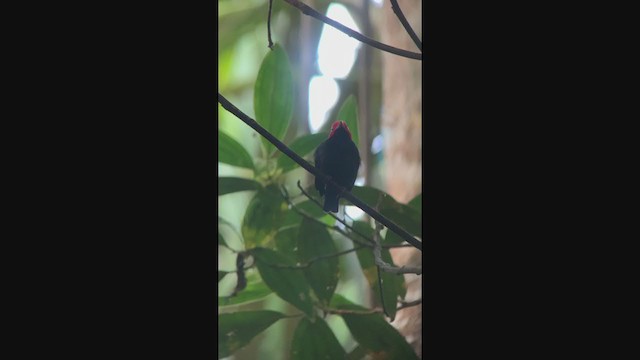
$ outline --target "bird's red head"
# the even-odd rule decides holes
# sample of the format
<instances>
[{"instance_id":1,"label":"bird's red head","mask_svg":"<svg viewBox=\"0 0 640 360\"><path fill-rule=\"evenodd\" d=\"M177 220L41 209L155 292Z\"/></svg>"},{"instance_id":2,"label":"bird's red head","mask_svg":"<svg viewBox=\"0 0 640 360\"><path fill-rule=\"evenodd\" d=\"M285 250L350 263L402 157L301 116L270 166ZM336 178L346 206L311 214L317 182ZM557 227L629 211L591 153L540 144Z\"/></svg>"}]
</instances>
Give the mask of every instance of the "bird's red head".
<instances>
[{"instance_id":1,"label":"bird's red head","mask_svg":"<svg viewBox=\"0 0 640 360\"><path fill-rule=\"evenodd\" d=\"M346 131L350 139L352 139L352 136L348 127L345 121L337 121L332 124L331 129L329 136L330 139L334 134L337 129L341 127Z\"/></svg>"}]
</instances>

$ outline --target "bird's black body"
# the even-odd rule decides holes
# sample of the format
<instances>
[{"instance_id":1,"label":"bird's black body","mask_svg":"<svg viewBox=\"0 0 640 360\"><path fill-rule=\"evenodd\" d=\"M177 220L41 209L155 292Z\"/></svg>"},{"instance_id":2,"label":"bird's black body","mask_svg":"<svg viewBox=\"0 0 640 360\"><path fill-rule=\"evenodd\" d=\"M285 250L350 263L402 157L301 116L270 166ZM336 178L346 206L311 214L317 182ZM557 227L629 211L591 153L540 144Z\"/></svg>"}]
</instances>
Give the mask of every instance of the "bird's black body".
<instances>
[{"instance_id":1,"label":"bird's black body","mask_svg":"<svg viewBox=\"0 0 640 360\"><path fill-rule=\"evenodd\" d=\"M315 166L322 172L333 179L335 182L349 190L353 188L357 175L360 163L360 157L357 147L352 140L349 130L344 122L336 122L332 127L331 133L328 139L318 146L315 153ZM315 186L319 193L324 196L324 211L338 212L339 197L336 190L319 178L315 177Z\"/></svg>"}]
</instances>

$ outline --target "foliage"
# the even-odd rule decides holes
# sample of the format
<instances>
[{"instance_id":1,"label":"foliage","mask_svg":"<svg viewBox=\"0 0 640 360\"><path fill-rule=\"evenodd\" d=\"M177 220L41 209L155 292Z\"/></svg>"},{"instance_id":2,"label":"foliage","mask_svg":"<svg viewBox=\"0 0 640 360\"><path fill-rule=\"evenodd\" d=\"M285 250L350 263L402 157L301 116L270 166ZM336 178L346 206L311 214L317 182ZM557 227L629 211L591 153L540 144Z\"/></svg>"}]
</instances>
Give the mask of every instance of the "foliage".
<instances>
[{"instance_id":1,"label":"foliage","mask_svg":"<svg viewBox=\"0 0 640 360\"><path fill-rule=\"evenodd\" d=\"M244 213L240 231L234 230L243 248L233 248L224 232L218 232L218 245L242 256L241 267L231 271L218 269L218 283L236 278L238 283L232 295L219 297L219 358L228 356L251 342L255 337L275 323L293 318L300 319L291 338L290 359L347 358L346 351L321 315L332 309L357 310L351 314L340 314L358 345L358 352L363 354L384 352L391 358L416 358L404 338L387 322L381 313L357 313L367 309L350 302L336 292L341 280L341 270L338 260L342 253L334 240L344 236L362 244L364 240L350 230L337 232L336 220L326 214L312 201L300 195L299 190L290 184L289 179L300 166L277 151L271 144L255 138L255 144L240 142L219 130L221 163L250 170L252 175L245 177L219 177L219 196L251 191L251 199ZM284 143L291 120L294 98L292 69L286 53L279 44L264 57L255 82L254 101L256 121ZM356 252L360 267L375 297L378 308L383 305L390 317L394 318L398 301L405 293L403 276L383 272L381 289L371 247L363 247ZM408 205L401 204L379 189L355 186L352 193L371 206L379 205L380 212L416 236L421 236L420 196ZM300 310L291 316L268 310L242 310L225 314L227 307L244 305L262 300L268 296L276 296ZM302 135L286 143L297 154L308 159L327 133ZM355 97L349 96L341 106L338 120L347 121L356 142L358 138L358 117ZM372 239L374 232L373 223L355 220L352 225L360 233ZM388 231L383 244L398 244L403 242ZM382 260L393 263L387 248L382 250ZM256 157L249 156L255 147L262 149ZM225 219L219 218L219 224L233 228ZM385 304L379 300L381 293Z\"/></svg>"}]
</instances>

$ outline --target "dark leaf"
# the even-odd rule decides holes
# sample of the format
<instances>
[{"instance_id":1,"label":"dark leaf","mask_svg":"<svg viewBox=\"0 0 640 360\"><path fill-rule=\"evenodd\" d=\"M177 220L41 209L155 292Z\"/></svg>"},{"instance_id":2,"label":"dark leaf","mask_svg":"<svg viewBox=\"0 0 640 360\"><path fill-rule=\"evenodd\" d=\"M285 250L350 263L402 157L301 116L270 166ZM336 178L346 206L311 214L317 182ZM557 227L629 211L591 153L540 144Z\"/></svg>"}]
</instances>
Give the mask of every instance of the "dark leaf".
<instances>
[{"instance_id":1,"label":"dark leaf","mask_svg":"<svg viewBox=\"0 0 640 360\"><path fill-rule=\"evenodd\" d=\"M310 200L307 200L302 202L295 205L296 208L303 213L317 219L319 219L326 215L326 214L320 207ZM295 209L291 209L291 210L287 212L286 217L281 227L287 227L300 224L303 218Z\"/></svg>"},{"instance_id":2,"label":"dark leaf","mask_svg":"<svg viewBox=\"0 0 640 360\"><path fill-rule=\"evenodd\" d=\"M385 309L390 318L394 320L396 312L398 293L399 289L404 286L404 276L381 271L383 296ZM364 275L373 291L374 297L374 302L378 305L382 305L380 294L380 288L378 280L378 270L375 261L372 248L364 248L356 252ZM373 238L373 230L370 225L364 222L356 221L353 225L358 231ZM383 248L381 251L382 260L391 265L394 265L388 249Z\"/></svg>"},{"instance_id":3,"label":"dark leaf","mask_svg":"<svg viewBox=\"0 0 640 360\"><path fill-rule=\"evenodd\" d=\"M242 191L253 190L257 190L261 189L261 184L253 180L249 179L233 177L218 177L218 196L221 196L230 193Z\"/></svg>"},{"instance_id":4,"label":"dark leaf","mask_svg":"<svg viewBox=\"0 0 640 360\"><path fill-rule=\"evenodd\" d=\"M357 197L368 205L375 209L378 203L378 199L383 198L380 203L379 212L397 225L415 236L422 237L422 218L420 212L413 207L399 203L389 195L378 189L366 186L366 187L355 186L352 191L352 194ZM389 235L392 231L389 230L384 243L389 241Z\"/></svg>"},{"instance_id":5,"label":"dark leaf","mask_svg":"<svg viewBox=\"0 0 640 360\"><path fill-rule=\"evenodd\" d=\"M232 313L218 315L218 359L227 357L237 350L248 344L257 335L266 329L278 320L285 316L279 312L263 310L264 311L247 311Z\"/></svg>"},{"instance_id":6,"label":"dark leaf","mask_svg":"<svg viewBox=\"0 0 640 360\"><path fill-rule=\"evenodd\" d=\"M355 349L350 352L347 357L348 360L361 360L365 357L367 353L366 349L361 346L358 345Z\"/></svg>"},{"instance_id":7,"label":"dark leaf","mask_svg":"<svg viewBox=\"0 0 640 360\"><path fill-rule=\"evenodd\" d=\"M418 359L418 357L402 335L394 328L379 314L371 314L365 315L357 314L341 314L342 317L354 338L359 344L370 352L378 353L382 358L393 359ZM356 305L339 295L335 295L332 300L331 306L332 308L348 310L368 310L360 306Z\"/></svg>"},{"instance_id":8,"label":"dark leaf","mask_svg":"<svg viewBox=\"0 0 640 360\"><path fill-rule=\"evenodd\" d=\"M287 205L276 186L271 185L258 191L249 204L244 217L241 231L247 248L265 245L271 241L281 226L288 210Z\"/></svg>"},{"instance_id":9,"label":"dark leaf","mask_svg":"<svg viewBox=\"0 0 640 360\"><path fill-rule=\"evenodd\" d=\"M291 348L291 359L296 360L324 360L345 359L346 353L327 324L322 319L318 318L313 322L303 317L299 323L294 333Z\"/></svg>"},{"instance_id":10,"label":"dark leaf","mask_svg":"<svg viewBox=\"0 0 640 360\"><path fill-rule=\"evenodd\" d=\"M219 151L218 156L218 161L232 165L245 168L254 169L254 165L251 157L244 147L233 138L221 131L218 131L218 139L219 143L218 148Z\"/></svg>"},{"instance_id":11,"label":"dark leaf","mask_svg":"<svg viewBox=\"0 0 640 360\"><path fill-rule=\"evenodd\" d=\"M218 271L218 281L219 283L221 279L224 278L225 275L229 273L228 272L220 271Z\"/></svg>"},{"instance_id":12,"label":"dark leaf","mask_svg":"<svg viewBox=\"0 0 640 360\"><path fill-rule=\"evenodd\" d=\"M314 134L304 135L295 139L289 147L294 152L301 157L304 157L314 151L323 141L327 139L328 135L327 133L318 133ZM283 172L286 172L294 169L299 165L289 158L288 156L281 154L277 161L278 167L282 168Z\"/></svg>"},{"instance_id":13,"label":"dark leaf","mask_svg":"<svg viewBox=\"0 0 640 360\"><path fill-rule=\"evenodd\" d=\"M297 259L297 237L299 230L299 226L289 227L290 228L283 229L278 232L275 237L276 249L283 254L287 255L290 259L294 260Z\"/></svg>"},{"instance_id":14,"label":"dark leaf","mask_svg":"<svg viewBox=\"0 0 640 360\"><path fill-rule=\"evenodd\" d=\"M300 227L300 231L298 235L298 258L301 263L305 263L314 258L321 256L335 254L337 249L332 239L325 226L308 219L304 219ZM323 303L328 304L334 292L338 282L338 257L330 257L315 261L308 267L304 269L304 274L312 288L317 296Z\"/></svg>"},{"instance_id":15,"label":"dark leaf","mask_svg":"<svg viewBox=\"0 0 640 360\"><path fill-rule=\"evenodd\" d=\"M338 114L337 121L345 121L351 133L353 142L358 146L359 145L358 124L358 117L357 104L354 95L349 95L345 101L340 109Z\"/></svg>"},{"instance_id":16,"label":"dark leaf","mask_svg":"<svg viewBox=\"0 0 640 360\"><path fill-rule=\"evenodd\" d=\"M255 85L254 100L254 104L256 120L260 124L275 137L282 141L290 122L293 113L294 95L293 91L294 87L290 63L287 55L280 45L276 44L271 51L268 52L261 65ZM264 138L262 138L267 149L268 154L272 152L274 146Z\"/></svg>"},{"instance_id":17,"label":"dark leaf","mask_svg":"<svg viewBox=\"0 0 640 360\"><path fill-rule=\"evenodd\" d=\"M250 251L255 259L257 267L263 280L279 297L295 306L309 316L313 316L313 306L311 298L311 289L303 273L300 269L295 269L278 267L278 265L293 266L296 264L288 257L280 252L264 248L256 248Z\"/></svg>"},{"instance_id":18,"label":"dark leaf","mask_svg":"<svg viewBox=\"0 0 640 360\"><path fill-rule=\"evenodd\" d=\"M422 194L419 194L411 200L408 204L410 206L414 208L420 212L421 215L422 211Z\"/></svg>"}]
</instances>

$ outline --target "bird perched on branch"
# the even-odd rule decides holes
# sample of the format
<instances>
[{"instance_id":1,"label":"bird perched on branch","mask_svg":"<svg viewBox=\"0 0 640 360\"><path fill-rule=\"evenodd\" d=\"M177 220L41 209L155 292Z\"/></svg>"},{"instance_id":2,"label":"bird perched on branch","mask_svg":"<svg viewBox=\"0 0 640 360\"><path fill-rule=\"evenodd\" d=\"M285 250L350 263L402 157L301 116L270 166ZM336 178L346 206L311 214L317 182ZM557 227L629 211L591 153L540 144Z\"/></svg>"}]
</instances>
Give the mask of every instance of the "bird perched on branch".
<instances>
[{"instance_id":1,"label":"bird perched on branch","mask_svg":"<svg viewBox=\"0 0 640 360\"><path fill-rule=\"evenodd\" d=\"M315 166L323 173L328 176L338 184L350 191L352 189L355 182L360 164L360 158L358 149L352 140L351 134L347 124L343 121L336 121L332 125L328 139L319 145L315 152ZM324 198L324 211L338 212L339 198L338 191L318 177L315 178L315 186L318 191Z\"/></svg>"}]
</instances>

